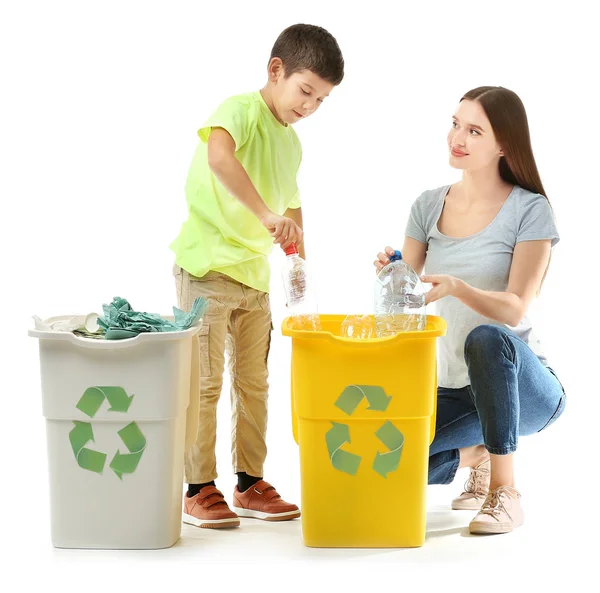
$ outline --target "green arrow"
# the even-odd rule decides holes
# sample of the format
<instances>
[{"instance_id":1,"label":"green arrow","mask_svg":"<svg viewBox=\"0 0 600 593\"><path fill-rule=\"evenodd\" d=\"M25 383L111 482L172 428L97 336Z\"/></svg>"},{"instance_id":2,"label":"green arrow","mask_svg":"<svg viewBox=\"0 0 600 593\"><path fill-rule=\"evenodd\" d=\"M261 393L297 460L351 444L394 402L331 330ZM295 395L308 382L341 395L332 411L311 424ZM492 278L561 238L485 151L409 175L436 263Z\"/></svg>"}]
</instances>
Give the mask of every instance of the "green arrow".
<instances>
[{"instance_id":1,"label":"green arrow","mask_svg":"<svg viewBox=\"0 0 600 593\"><path fill-rule=\"evenodd\" d=\"M76 405L77 408L91 418L94 416L104 401L104 393L97 387L89 387L84 393Z\"/></svg>"},{"instance_id":2,"label":"green arrow","mask_svg":"<svg viewBox=\"0 0 600 593\"><path fill-rule=\"evenodd\" d=\"M135 422L133 422L117 432L130 453L128 454L121 454L119 449L110 463L110 467L121 480L123 473L133 473L137 467L145 449L146 443L146 439Z\"/></svg>"},{"instance_id":3,"label":"green arrow","mask_svg":"<svg viewBox=\"0 0 600 593\"><path fill-rule=\"evenodd\" d=\"M387 474L398 469L402 451L400 450L382 454L377 452L372 468L383 477L387 479Z\"/></svg>"},{"instance_id":4,"label":"green arrow","mask_svg":"<svg viewBox=\"0 0 600 593\"><path fill-rule=\"evenodd\" d=\"M351 385L347 386L334 404L348 415L352 415L364 397L369 404L368 410L385 411L390 403L392 396L387 396L384 389L380 386L362 385Z\"/></svg>"},{"instance_id":5,"label":"green arrow","mask_svg":"<svg viewBox=\"0 0 600 593\"><path fill-rule=\"evenodd\" d=\"M365 394L359 386L352 385L345 388L335 403L336 406L350 416L358 406L362 400Z\"/></svg>"},{"instance_id":6,"label":"green arrow","mask_svg":"<svg viewBox=\"0 0 600 593\"><path fill-rule=\"evenodd\" d=\"M380 441L391 451L381 454L378 450L372 468L383 477L387 479L387 474L398 469L401 457L404 441L404 436L389 420L381 426L375 434Z\"/></svg>"},{"instance_id":7,"label":"green arrow","mask_svg":"<svg viewBox=\"0 0 600 593\"><path fill-rule=\"evenodd\" d=\"M69 438L77 463L81 468L98 473L102 473L106 458L106 454L85 448L85 444L90 441L94 441L93 432L91 424L86 422L73 421L75 426L69 433Z\"/></svg>"},{"instance_id":8,"label":"green arrow","mask_svg":"<svg viewBox=\"0 0 600 593\"><path fill-rule=\"evenodd\" d=\"M108 411L127 412L132 402L134 396L128 397L124 389L120 387L110 386L95 386L87 389L82 396L76 406L79 409L91 418L94 416L102 404L106 397L111 406Z\"/></svg>"},{"instance_id":9,"label":"green arrow","mask_svg":"<svg viewBox=\"0 0 600 593\"><path fill-rule=\"evenodd\" d=\"M389 405L389 404L393 396L387 396L385 390L379 386L358 386L364 393L369 405L368 409L376 411L385 411Z\"/></svg>"},{"instance_id":10,"label":"green arrow","mask_svg":"<svg viewBox=\"0 0 600 593\"><path fill-rule=\"evenodd\" d=\"M348 425L332 422L332 428L326 434L326 438L327 446L333 467L341 471L355 476L361 461L361 457L357 455L341 450L341 447L346 443L350 443L350 434Z\"/></svg>"},{"instance_id":11,"label":"green arrow","mask_svg":"<svg viewBox=\"0 0 600 593\"><path fill-rule=\"evenodd\" d=\"M88 441L94 441L92 425L87 422L74 421L75 427L69 432L69 438L75 458Z\"/></svg>"},{"instance_id":12,"label":"green arrow","mask_svg":"<svg viewBox=\"0 0 600 593\"><path fill-rule=\"evenodd\" d=\"M404 442L404 435L393 425L391 421L386 421L378 430L375 434L380 441L389 449L392 451L402 447Z\"/></svg>"},{"instance_id":13,"label":"green arrow","mask_svg":"<svg viewBox=\"0 0 600 593\"><path fill-rule=\"evenodd\" d=\"M334 422L332 422L332 427L326 434L326 441L330 457L346 443L351 443L349 427L348 425Z\"/></svg>"},{"instance_id":14,"label":"green arrow","mask_svg":"<svg viewBox=\"0 0 600 593\"><path fill-rule=\"evenodd\" d=\"M360 456L342 450L338 450L333 455L331 459L334 467L340 471L355 476L358 470L361 460Z\"/></svg>"},{"instance_id":15,"label":"green arrow","mask_svg":"<svg viewBox=\"0 0 600 593\"><path fill-rule=\"evenodd\" d=\"M77 461L80 467L96 473L102 474L104 467L107 455L103 453L85 448L83 448L80 452L77 458Z\"/></svg>"},{"instance_id":16,"label":"green arrow","mask_svg":"<svg viewBox=\"0 0 600 593\"><path fill-rule=\"evenodd\" d=\"M132 422L118 432L119 435L126 446L131 453L137 453L143 451L147 442L143 434L135 422Z\"/></svg>"},{"instance_id":17,"label":"green arrow","mask_svg":"<svg viewBox=\"0 0 600 593\"><path fill-rule=\"evenodd\" d=\"M135 395L128 397L126 392L122 387L104 386L95 388L101 390L111 406L108 411L123 412L127 412Z\"/></svg>"}]
</instances>

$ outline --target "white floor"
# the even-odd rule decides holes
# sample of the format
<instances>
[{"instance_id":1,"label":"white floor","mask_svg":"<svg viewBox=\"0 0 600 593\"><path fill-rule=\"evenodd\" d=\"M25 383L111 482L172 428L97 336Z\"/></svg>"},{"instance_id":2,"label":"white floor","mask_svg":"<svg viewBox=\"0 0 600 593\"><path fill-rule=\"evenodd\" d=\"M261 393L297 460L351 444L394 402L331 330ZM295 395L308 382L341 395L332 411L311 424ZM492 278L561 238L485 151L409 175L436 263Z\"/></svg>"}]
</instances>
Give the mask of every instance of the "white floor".
<instances>
[{"instance_id":1,"label":"white floor","mask_svg":"<svg viewBox=\"0 0 600 593\"><path fill-rule=\"evenodd\" d=\"M3 573L13 583L12 572L21 585L2 591L29 591L47 587L59 591L205 591L208 586L217 591L254 591L254 587L235 587L236 583L252 578L261 588L271 587L278 591L360 591L373 588L400 590L409 585L421 591L468 591L474 588L488 591L525 590L526 586L554 590L559 583L569 584L576 591L599 590L587 579L594 571L592 558L597 556L597 536L591 529L587 534L582 520L586 508L573 508L572 514L556 513L556 499L541 497L527 509L526 524L509 535L479 537L469 535L467 526L474 513L449 510L448 498L457 483L449 487L430 487L427 534L424 546L416 549L314 549L303 546L300 520L276 524L242 518L241 528L231 530L207 530L183 525L181 540L170 549L153 551L54 550L49 542L46 515L34 520L33 509L47 506L33 497L21 530L2 555L12 557ZM25 505L17 511L22 518ZM597 512L590 507L590 517Z\"/></svg>"}]
</instances>

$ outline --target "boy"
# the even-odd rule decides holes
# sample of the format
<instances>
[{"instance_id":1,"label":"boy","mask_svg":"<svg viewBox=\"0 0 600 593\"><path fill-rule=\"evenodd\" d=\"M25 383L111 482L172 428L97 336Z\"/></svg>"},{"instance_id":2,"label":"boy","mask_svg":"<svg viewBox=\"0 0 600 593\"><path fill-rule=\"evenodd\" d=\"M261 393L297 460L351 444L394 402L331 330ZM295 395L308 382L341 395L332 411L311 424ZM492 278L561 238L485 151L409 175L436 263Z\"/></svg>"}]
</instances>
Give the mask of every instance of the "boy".
<instances>
[{"instance_id":1,"label":"boy","mask_svg":"<svg viewBox=\"0 0 600 593\"><path fill-rule=\"evenodd\" d=\"M290 520L300 516L298 506L285 502L271 485L262 479L266 451L267 393L267 362L272 326L268 293L270 276L268 257L274 242L284 249L295 242L304 258L301 207L296 180L301 158L301 145L291 125L315 112L333 88L342 81L344 61L336 40L321 27L299 24L283 30L272 49L266 86L262 90L226 99L199 132L200 142L189 171L186 188L189 217L171 248L176 253L175 273L179 306L188 311L197 295L205 297L209 303L200 334L200 423L197 441L185 458L186 481L189 485L184 500L184 522L204 528L238 527L240 515L272 521ZM233 512L216 486L216 409L221 390L225 347L230 359L232 418L232 462L239 481L235 489Z\"/></svg>"}]
</instances>

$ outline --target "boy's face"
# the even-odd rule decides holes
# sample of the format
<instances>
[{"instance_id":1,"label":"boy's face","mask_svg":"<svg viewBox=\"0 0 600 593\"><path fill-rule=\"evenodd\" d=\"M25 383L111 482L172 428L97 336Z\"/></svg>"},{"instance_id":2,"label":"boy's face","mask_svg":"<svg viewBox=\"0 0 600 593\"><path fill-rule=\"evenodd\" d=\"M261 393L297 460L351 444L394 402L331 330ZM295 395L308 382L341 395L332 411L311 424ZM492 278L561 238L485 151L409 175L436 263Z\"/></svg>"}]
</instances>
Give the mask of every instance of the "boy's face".
<instances>
[{"instance_id":1,"label":"boy's face","mask_svg":"<svg viewBox=\"0 0 600 593\"><path fill-rule=\"evenodd\" d=\"M292 124L311 115L317 110L335 86L309 70L304 70L293 74L286 79L282 65L274 74L276 75L270 79L274 82L272 95L274 107L279 120L288 124Z\"/></svg>"}]
</instances>

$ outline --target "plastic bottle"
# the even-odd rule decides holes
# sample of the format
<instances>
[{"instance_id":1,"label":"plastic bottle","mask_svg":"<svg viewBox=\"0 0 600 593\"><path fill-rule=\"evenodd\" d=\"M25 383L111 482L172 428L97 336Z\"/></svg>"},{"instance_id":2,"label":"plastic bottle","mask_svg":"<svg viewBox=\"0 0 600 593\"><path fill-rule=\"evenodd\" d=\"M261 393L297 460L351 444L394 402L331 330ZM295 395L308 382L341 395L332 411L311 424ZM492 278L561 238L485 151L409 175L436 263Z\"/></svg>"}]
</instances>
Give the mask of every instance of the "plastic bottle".
<instances>
[{"instance_id":1,"label":"plastic bottle","mask_svg":"<svg viewBox=\"0 0 600 593\"><path fill-rule=\"evenodd\" d=\"M293 242L285 251L286 259L282 270L282 274L288 310L293 319L293 328L298 329L316 331L322 330L318 312L316 292L305 261L299 255L298 249Z\"/></svg>"},{"instance_id":2,"label":"plastic bottle","mask_svg":"<svg viewBox=\"0 0 600 593\"><path fill-rule=\"evenodd\" d=\"M403 259L400 251L395 251L388 264L378 273L375 285L375 320L377 337L391 336L403 331L417 331L424 330L426 326L425 290L419 276Z\"/></svg>"},{"instance_id":3,"label":"plastic bottle","mask_svg":"<svg viewBox=\"0 0 600 593\"><path fill-rule=\"evenodd\" d=\"M374 337L375 331L373 317L369 315L357 316L349 314L341 325L340 332L341 336L354 339L369 339Z\"/></svg>"}]
</instances>

